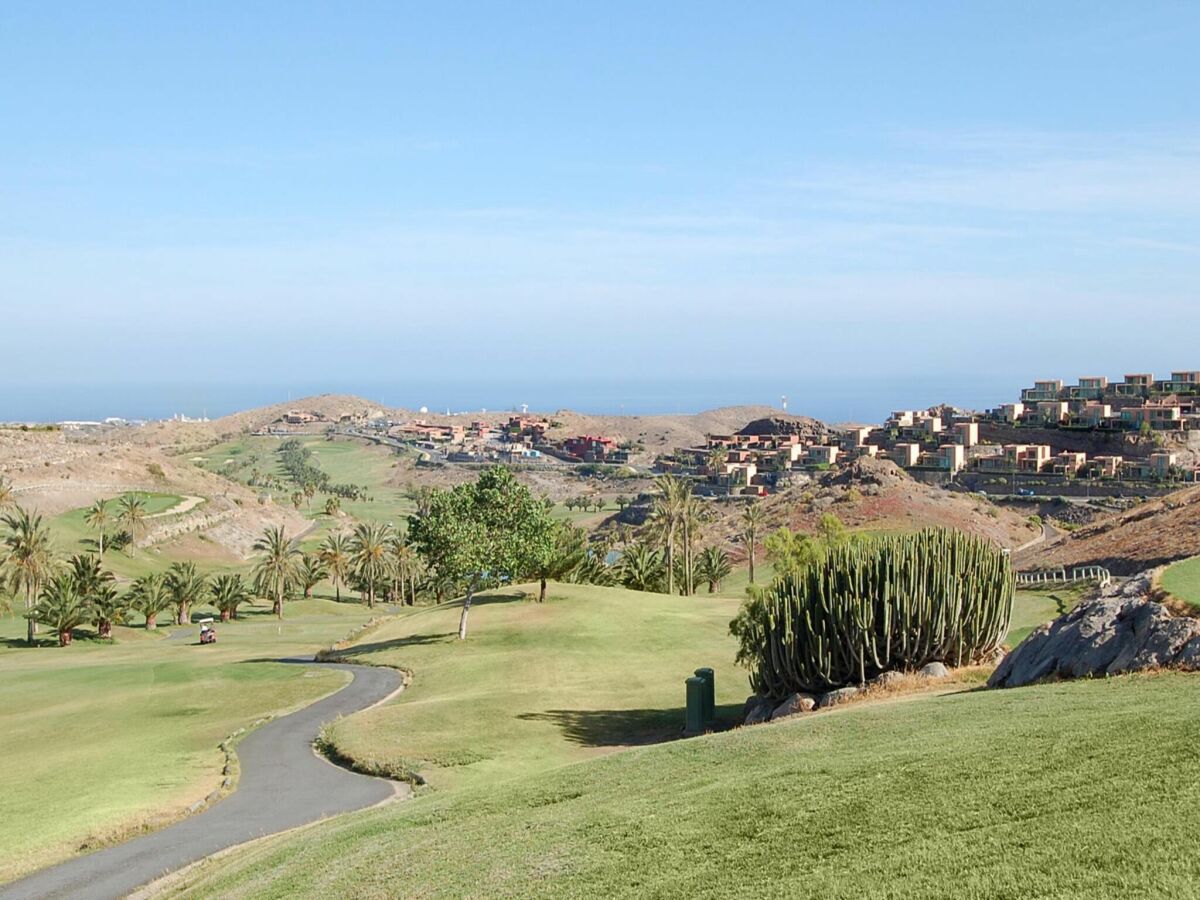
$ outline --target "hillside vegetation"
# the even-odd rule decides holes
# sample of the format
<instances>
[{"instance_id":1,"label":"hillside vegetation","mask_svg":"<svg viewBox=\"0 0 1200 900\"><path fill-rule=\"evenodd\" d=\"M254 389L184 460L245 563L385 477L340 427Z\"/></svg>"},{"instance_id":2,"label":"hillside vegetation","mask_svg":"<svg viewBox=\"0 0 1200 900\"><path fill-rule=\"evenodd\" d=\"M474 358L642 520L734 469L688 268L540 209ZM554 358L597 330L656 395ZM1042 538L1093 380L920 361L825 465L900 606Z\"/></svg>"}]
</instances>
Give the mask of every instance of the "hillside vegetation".
<instances>
[{"instance_id":1,"label":"hillside vegetation","mask_svg":"<svg viewBox=\"0 0 1200 900\"><path fill-rule=\"evenodd\" d=\"M410 803L346 817L260 843L190 872L172 895L216 897L354 896L803 896L829 898L1110 898L1192 896L1200 877L1200 857L1163 833L1189 834L1200 822L1200 760L1194 711L1200 701L1200 678L1164 675L969 693L869 705L614 755L531 777L422 797Z\"/></svg>"}]
</instances>

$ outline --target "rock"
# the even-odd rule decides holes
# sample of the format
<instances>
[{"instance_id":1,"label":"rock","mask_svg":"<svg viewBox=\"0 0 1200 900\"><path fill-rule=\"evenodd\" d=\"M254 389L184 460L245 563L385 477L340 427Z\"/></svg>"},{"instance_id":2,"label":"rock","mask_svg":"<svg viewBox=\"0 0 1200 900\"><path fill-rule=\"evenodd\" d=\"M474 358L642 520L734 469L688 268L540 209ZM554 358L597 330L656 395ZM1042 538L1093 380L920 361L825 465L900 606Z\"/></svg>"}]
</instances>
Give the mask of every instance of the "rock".
<instances>
[{"instance_id":1,"label":"rock","mask_svg":"<svg viewBox=\"0 0 1200 900\"><path fill-rule=\"evenodd\" d=\"M743 723L747 725L753 725L768 721L771 717L773 706L766 698L760 695L755 694L748 696L744 709Z\"/></svg>"},{"instance_id":2,"label":"rock","mask_svg":"<svg viewBox=\"0 0 1200 900\"><path fill-rule=\"evenodd\" d=\"M803 693L794 693L775 708L770 716L772 721L794 715L811 711L817 707L816 699L811 695Z\"/></svg>"},{"instance_id":3,"label":"rock","mask_svg":"<svg viewBox=\"0 0 1200 900\"><path fill-rule=\"evenodd\" d=\"M873 686L885 687L902 682L906 677L904 673L896 671L885 671L868 682Z\"/></svg>"},{"instance_id":4,"label":"rock","mask_svg":"<svg viewBox=\"0 0 1200 900\"><path fill-rule=\"evenodd\" d=\"M946 667L942 662L930 662L924 666L918 671L918 675L927 678L940 679L949 677L949 672Z\"/></svg>"},{"instance_id":5,"label":"rock","mask_svg":"<svg viewBox=\"0 0 1200 900\"><path fill-rule=\"evenodd\" d=\"M838 705L847 702L855 696L860 693L860 688L856 686L849 686L830 691L820 695L817 699L817 706L821 709Z\"/></svg>"},{"instance_id":6,"label":"rock","mask_svg":"<svg viewBox=\"0 0 1200 900\"><path fill-rule=\"evenodd\" d=\"M1153 572L1139 575L1122 585L1112 584L1094 598L1080 603L1074 610L1036 629L1013 651L1007 655L988 681L988 687L1017 687L1048 678L1079 678L1134 672L1157 668L1200 669L1200 619L1173 616L1167 608L1153 600Z\"/></svg>"}]
</instances>

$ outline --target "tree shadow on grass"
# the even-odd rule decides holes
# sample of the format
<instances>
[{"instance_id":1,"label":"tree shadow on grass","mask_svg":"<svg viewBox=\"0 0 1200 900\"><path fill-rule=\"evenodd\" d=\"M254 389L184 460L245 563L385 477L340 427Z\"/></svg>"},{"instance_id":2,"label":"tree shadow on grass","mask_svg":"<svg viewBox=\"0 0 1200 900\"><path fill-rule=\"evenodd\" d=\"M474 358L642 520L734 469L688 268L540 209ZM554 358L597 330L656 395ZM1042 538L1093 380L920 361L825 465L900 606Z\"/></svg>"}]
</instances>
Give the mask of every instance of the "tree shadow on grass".
<instances>
[{"instance_id":1,"label":"tree shadow on grass","mask_svg":"<svg viewBox=\"0 0 1200 900\"><path fill-rule=\"evenodd\" d=\"M684 737L685 711L682 707L659 709L584 710L548 710L544 712L520 714L518 718L525 721L548 722L558 727L569 742L585 747L607 747L640 746L670 741ZM732 727L740 715L742 707L736 704L716 707L716 720L709 730L722 731Z\"/></svg>"},{"instance_id":2,"label":"tree shadow on grass","mask_svg":"<svg viewBox=\"0 0 1200 900\"><path fill-rule=\"evenodd\" d=\"M435 634L416 634L388 640L355 644L338 652L338 657L349 659L357 656L395 649L418 646L423 646L446 643L450 643L457 640L457 632L447 632Z\"/></svg>"}]
</instances>

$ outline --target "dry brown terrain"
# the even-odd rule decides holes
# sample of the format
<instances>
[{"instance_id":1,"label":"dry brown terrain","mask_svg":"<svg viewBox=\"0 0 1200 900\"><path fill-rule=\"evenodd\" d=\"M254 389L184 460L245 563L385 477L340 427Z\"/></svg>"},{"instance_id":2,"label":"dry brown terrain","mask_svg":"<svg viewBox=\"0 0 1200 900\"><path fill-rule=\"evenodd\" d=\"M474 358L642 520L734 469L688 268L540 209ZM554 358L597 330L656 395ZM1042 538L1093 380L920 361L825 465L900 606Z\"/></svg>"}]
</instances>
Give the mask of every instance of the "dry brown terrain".
<instances>
[{"instance_id":1,"label":"dry brown terrain","mask_svg":"<svg viewBox=\"0 0 1200 900\"><path fill-rule=\"evenodd\" d=\"M1015 562L1021 569L1044 569L1078 565L1104 565L1116 574L1131 574L1181 559L1200 554L1200 487L1193 487L1142 503L1128 510L1102 518L1017 556Z\"/></svg>"}]
</instances>

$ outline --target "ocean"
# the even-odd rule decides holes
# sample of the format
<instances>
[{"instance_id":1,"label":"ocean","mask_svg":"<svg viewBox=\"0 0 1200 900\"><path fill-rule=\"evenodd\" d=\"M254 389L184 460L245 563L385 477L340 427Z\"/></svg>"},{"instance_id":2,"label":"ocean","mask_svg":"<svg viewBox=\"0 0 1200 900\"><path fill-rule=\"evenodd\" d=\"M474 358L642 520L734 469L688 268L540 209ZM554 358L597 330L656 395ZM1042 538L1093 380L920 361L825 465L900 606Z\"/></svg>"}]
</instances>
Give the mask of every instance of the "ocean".
<instances>
[{"instance_id":1,"label":"ocean","mask_svg":"<svg viewBox=\"0 0 1200 900\"><path fill-rule=\"evenodd\" d=\"M113 384L95 383L36 384L6 387L0 395L0 421L50 422L118 417L131 420L169 418L176 415L215 418L239 411L320 394L353 394L383 406L471 413L518 410L523 406L545 413L563 409L596 414L650 414L693 413L724 406L753 404L781 408L786 395L788 411L832 422L880 422L893 409L922 408L942 402L979 410L1007 402L1019 395L1019 386L986 379L936 378L903 375L885 378L845 377L802 381L786 378L731 374L726 377L624 379L568 379L546 373L527 377L498 376L436 380L425 377L386 383L363 381L275 384L222 382Z\"/></svg>"}]
</instances>

